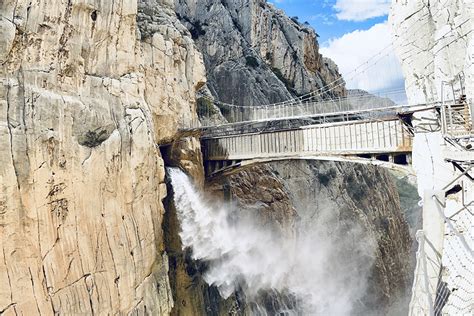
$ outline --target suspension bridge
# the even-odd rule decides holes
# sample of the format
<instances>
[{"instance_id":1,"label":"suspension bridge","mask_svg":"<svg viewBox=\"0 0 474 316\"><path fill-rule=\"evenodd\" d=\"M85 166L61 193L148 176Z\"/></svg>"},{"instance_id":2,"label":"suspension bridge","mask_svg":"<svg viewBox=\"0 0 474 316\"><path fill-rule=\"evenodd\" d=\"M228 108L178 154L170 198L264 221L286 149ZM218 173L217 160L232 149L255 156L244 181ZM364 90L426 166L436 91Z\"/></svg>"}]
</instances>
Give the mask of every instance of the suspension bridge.
<instances>
[{"instance_id":1,"label":"suspension bridge","mask_svg":"<svg viewBox=\"0 0 474 316\"><path fill-rule=\"evenodd\" d=\"M247 106L221 102L207 96L201 96L201 105L198 99L197 116L184 118L180 124L185 135L189 132L200 135L205 168L208 177L260 163L293 159L342 161L377 165L394 169L401 169L413 173L412 164L414 155L423 156L424 161L431 160L432 169L451 167L445 179L439 179L432 189L423 191L423 228L416 233L418 247L409 315L472 315L474 311L474 252L473 206L474 202L474 177L471 173L474 166L473 135L473 101L466 99L463 85L465 77L461 74L451 82L448 90L441 87L438 101L414 105L397 105L383 98L374 99L367 95L336 97L333 92L345 84L342 76L322 88L290 100L271 104ZM433 161L434 154L430 152L417 152L413 145L416 137L424 134L426 142L433 135L441 139L437 149L442 151L442 162L437 166ZM345 76L347 80L352 80L389 56L390 45ZM449 37L451 33L467 22L463 23L440 36L439 40ZM405 92L388 90L387 95Z\"/></svg>"},{"instance_id":2,"label":"suspension bridge","mask_svg":"<svg viewBox=\"0 0 474 316\"><path fill-rule=\"evenodd\" d=\"M226 113L226 124L216 121L212 124L200 127L201 139L206 172L210 176L240 167L266 162L289 159L308 159L345 161L379 165L390 168L407 170L411 163L413 137L417 131L434 132L444 129L446 133L461 135L469 134L472 120L468 103L459 101L441 102L411 106L392 106L360 110L351 109L351 104L355 103L355 98L341 98L337 100L315 102L311 101L289 104L279 104L263 108L243 107ZM433 118L421 120L413 114L431 111ZM210 114L206 118L209 123Z\"/></svg>"}]
</instances>

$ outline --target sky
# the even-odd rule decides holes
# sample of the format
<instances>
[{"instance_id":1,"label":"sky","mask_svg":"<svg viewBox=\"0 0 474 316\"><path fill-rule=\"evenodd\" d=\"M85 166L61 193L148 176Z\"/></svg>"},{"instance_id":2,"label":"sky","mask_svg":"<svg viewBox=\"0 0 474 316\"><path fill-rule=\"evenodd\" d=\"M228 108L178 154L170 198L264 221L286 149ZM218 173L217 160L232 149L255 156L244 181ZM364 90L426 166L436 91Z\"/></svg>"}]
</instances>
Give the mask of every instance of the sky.
<instances>
[{"instance_id":1,"label":"sky","mask_svg":"<svg viewBox=\"0 0 474 316\"><path fill-rule=\"evenodd\" d=\"M325 56L334 60L347 83L347 88L362 89L383 96L388 96L398 103L403 103L407 100L404 91L404 81L400 65L391 45L392 39L390 27L387 21L391 0L267 0L277 7L285 11L288 16L297 17L300 22L308 22L316 31L319 36L320 52ZM359 67L370 60L368 66ZM357 67L358 71L354 72Z\"/></svg>"}]
</instances>

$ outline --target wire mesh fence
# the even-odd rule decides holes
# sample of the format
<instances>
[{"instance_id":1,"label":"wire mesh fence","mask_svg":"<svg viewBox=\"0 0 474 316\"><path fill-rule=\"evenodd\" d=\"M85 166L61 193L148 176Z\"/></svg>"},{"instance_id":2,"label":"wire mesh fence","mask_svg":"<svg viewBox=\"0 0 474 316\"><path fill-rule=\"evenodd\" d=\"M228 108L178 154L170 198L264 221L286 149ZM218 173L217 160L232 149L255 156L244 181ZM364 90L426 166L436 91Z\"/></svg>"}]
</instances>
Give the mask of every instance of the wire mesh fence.
<instances>
[{"instance_id":1,"label":"wire mesh fence","mask_svg":"<svg viewBox=\"0 0 474 316\"><path fill-rule=\"evenodd\" d=\"M474 218L471 206L473 202L465 204L450 217L444 217L444 231L442 253L435 251L430 251L431 243L425 237L423 231L419 231L417 235L419 246L417 254L417 265L415 271L415 277L410 308L410 315L474 315L474 260L473 256L474 236Z\"/></svg>"},{"instance_id":2,"label":"wire mesh fence","mask_svg":"<svg viewBox=\"0 0 474 316\"><path fill-rule=\"evenodd\" d=\"M469 208L465 208L452 217L447 219L451 225L446 224L445 230L444 249L442 260L443 267L439 284L438 294L436 298L435 315L474 315L474 260L473 256L474 226L473 215Z\"/></svg>"}]
</instances>

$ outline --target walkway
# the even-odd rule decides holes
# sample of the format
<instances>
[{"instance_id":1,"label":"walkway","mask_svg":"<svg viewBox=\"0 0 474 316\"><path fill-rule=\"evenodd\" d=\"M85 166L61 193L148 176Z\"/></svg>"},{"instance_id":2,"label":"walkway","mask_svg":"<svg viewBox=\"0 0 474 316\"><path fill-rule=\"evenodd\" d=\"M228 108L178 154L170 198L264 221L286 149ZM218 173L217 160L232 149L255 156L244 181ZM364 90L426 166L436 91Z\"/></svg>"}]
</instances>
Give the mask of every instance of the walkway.
<instances>
[{"instance_id":1,"label":"walkway","mask_svg":"<svg viewBox=\"0 0 474 316\"><path fill-rule=\"evenodd\" d=\"M257 162L287 159L318 159L327 160L329 156L334 160L346 160L354 162L373 162L377 164L384 162L406 166L411 163L412 140L414 133L412 122L414 112L430 110L440 112L441 104L430 104L413 106L400 106L356 111L332 112L304 116L299 115L272 119L264 119L224 124L201 128L202 136L202 145L207 174L211 175L226 169ZM426 130L437 130L441 129L441 121L427 122Z\"/></svg>"}]
</instances>

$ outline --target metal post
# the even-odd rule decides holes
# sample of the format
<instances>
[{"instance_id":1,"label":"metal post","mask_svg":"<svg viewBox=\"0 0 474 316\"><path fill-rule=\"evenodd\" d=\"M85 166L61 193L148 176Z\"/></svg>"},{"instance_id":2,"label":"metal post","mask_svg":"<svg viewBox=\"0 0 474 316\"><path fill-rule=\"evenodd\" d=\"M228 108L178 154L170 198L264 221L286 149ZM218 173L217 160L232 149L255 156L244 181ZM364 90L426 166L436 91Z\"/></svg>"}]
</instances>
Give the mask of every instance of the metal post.
<instances>
[{"instance_id":1,"label":"metal post","mask_svg":"<svg viewBox=\"0 0 474 316\"><path fill-rule=\"evenodd\" d=\"M458 75L459 79L461 92L461 96L465 95L464 94L464 90L463 79L461 75L461 74Z\"/></svg>"}]
</instances>

